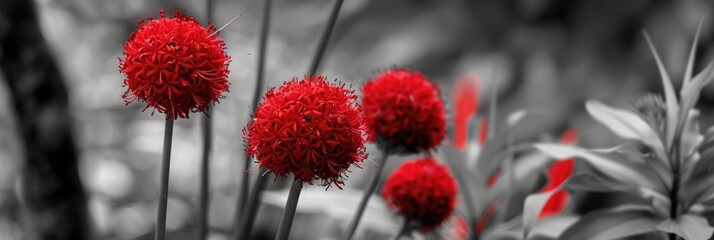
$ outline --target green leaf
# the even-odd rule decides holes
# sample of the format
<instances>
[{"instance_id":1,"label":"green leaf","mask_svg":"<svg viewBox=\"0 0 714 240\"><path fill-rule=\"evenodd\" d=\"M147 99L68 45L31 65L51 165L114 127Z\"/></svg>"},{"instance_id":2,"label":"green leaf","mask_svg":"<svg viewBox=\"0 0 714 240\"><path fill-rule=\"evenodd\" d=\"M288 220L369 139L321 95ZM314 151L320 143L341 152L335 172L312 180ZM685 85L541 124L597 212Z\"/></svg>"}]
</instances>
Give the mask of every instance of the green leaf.
<instances>
[{"instance_id":1,"label":"green leaf","mask_svg":"<svg viewBox=\"0 0 714 240\"><path fill-rule=\"evenodd\" d=\"M529 176L536 175L535 172L541 172L548 166L545 166L553 160L551 158L541 153L536 151L532 151L519 157L514 163L514 175L517 182L529 181L532 178Z\"/></svg>"},{"instance_id":2,"label":"green leaf","mask_svg":"<svg viewBox=\"0 0 714 240\"><path fill-rule=\"evenodd\" d=\"M704 18L702 18L699 23L695 37L691 48L689 57L685 72L684 81L684 85L688 84L691 80L693 68L693 63L695 58L697 45L698 45L698 41L701 31L702 26L704 22Z\"/></svg>"},{"instance_id":3,"label":"green leaf","mask_svg":"<svg viewBox=\"0 0 714 240\"><path fill-rule=\"evenodd\" d=\"M714 175L707 175L700 178L690 179L683 184L683 187L679 195L680 201L684 204L685 208L687 208L694 204L706 202L711 201L714 197Z\"/></svg>"},{"instance_id":4,"label":"green leaf","mask_svg":"<svg viewBox=\"0 0 714 240\"><path fill-rule=\"evenodd\" d=\"M656 156L649 154L642 154L638 148L631 144L622 145L607 149L591 149L590 151L610 159L622 160L620 163L632 169L636 170L640 169L640 173L650 179L659 180L659 186L665 186L666 189L671 189L673 176L672 171L666 168L661 162L656 159Z\"/></svg>"},{"instance_id":5,"label":"green leaf","mask_svg":"<svg viewBox=\"0 0 714 240\"><path fill-rule=\"evenodd\" d=\"M668 216L670 201L666 196L648 189L636 185L625 183L621 183L609 178L603 174L596 171L586 173L579 173L571 177L563 187L574 192L594 192L617 193L637 197L642 200L644 204L648 204L650 209L655 209L657 213L663 216Z\"/></svg>"},{"instance_id":6,"label":"green leaf","mask_svg":"<svg viewBox=\"0 0 714 240\"><path fill-rule=\"evenodd\" d=\"M510 114L509 115L507 119L507 125L509 129L513 128L515 126L522 120L523 120L528 113L527 111L522 109L522 110L515 111Z\"/></svg>"},{"instance_id":7,"label":"green leaf","mask_svg":"<svg viewBox=\"0 0 714 240\"><path fill-rule=\"evenodd\" d=\"M640 141L650 148L654 151L659 161L664 165L666 169L671 169L663 142L657 133L652 129L650 125L637 115L631 111L613 108L601 103L597 101L587 101L586 108L591 116L606 126L614 133L623 138Z\"/></svg>"},{"instance_id":8,"label":"green leaf","mask_svg":"<svg viewBox=\"0 0 714 240\"><path fill-rule=\"evenodd\" d=\"M680 195L680 200L686 209L693 205L700 203L711 201L714 197L714 135L711 127L707 133L707 137L699 147L698 154L692 154L687 160L684 171L682 189Z\"/></svg>"},{"instance_id":9,"label":"green leaf","mask_svg":"<svg viewBox=\"0 0 714 240\"><path fill-rule=\"evenodd\" d=\"M498 133L488 139L481 150L476 163L475 170L479 172L475 178L479 180L479 183L485 185L492 173L498 169L502 165L502 161L512 153L509 149L508 143L509 134L511 134L509 130L529 116L525 110L521 110L511 113L507 118L507 124L499 128ZM490 121L489 126L494 126ZM489 128L489 132L494 130Z\"/></svg>"},{"instance_id":10,"label":"green leaf","mask_svg":"<svg viewBox=\"0 0 714 240\"><path fill-rule=\"evenodd\" d=\"M616 180L621 182L635 184L662 193L666 192L656 178L645 164L628 161L622 161L628 158L614 149L603 150L599 153L569 145L557 144L542 143L535 144L534 147L556 159L564 159L576 157L586 161L603 173Z\"/></svg>"},{"instance_id":11,"label":"green leaf","mask_svg":"<svg viewBox=\"0 0 714 240\"><path fill-rule=\"evenodd\" d=\"M521 218L516 218L510 221L500 224L494 225L489 228L484 230L480 236L480 239L485 240L507 240L511 239L516 240L522 239L523 226L522 223Z\"/></svg>"},{"instance_id":12,"label":"green leaf","mask_svg":"<svg viewBox=\"0 0 714 240\"><path fill-rule=\"evenodd\" d=\"M506 136L500 135L500 134L495 136L487 141L480 150L475 166L472 170L479 173L475 178L479 180L479 184L483 185L484 188L488 180L492 173L500 167L500 161L505 158L505 155L499 155L499 152L506 147Z\"/></svg>"},{"instance_id":13,"label":"green leaf","mask_svg":"<svg viewBox=\"0 0 714 240\"><path fill-rule=\"evenodd\" d=\"M523 222L524 230L523 234L524 238L528 237L532 228L534 227L542 210L544 206L553 194L560 190L562 184L550 191L539 193L529 195L525 200L524 204L523 213Z\"/></svg>"},{"instance_id":14,"label":"green leaf","mask_svg":"<svg viewBox=\"0 0 714 240\"><path fill-rule=\"evenodd\" d=\"M538 152L534 152L524 155L513 161L513 171L503 171L501 175L487 193L487 202L499 201L501 208L501 215L496 217L496 221L510 220L513 216L521 215L523 210L523 203L528 195L539 190L542 186L542 182L538 181L544 178L545 169L547 164L553 161L551 158ZM511 180L515 181L515 184L509 183Z\"/></svg>"},{"instance_id":15,"label":"green leaf","mask_svg":"<svg viewBox=\"0 0 714 240\"><path fill-rule=\"evenodd\" d=\"M575 223L579 220L579 216L554 216L543 219L537 222L530 233L527 239L539 238L554 239L558 238L566 229Z\"/></svg>"},{"instance_id":16,"label":"green leaf","mask_svg":"<svg viewBox=\"0 0 714 240\"><path fill-rule=\"evenodd\" d=\"M704 20L703 18L699 24L691 49L685 73L683 85L680 94L681 94L682 102L679 117L679 122L680 126L676 127L679 132L688 122L684 121L688 116L691 110L698 100L702 88L710 82L714 78L713 63L710 63L705 69L692 79L692 73L698 40Z\"/></svg>"},{"instance_id":17,"label":"green leaf","mask_svg":"<svg viewBox=\"0 0 714 240\"><path fill-rule=\"evenodd\" d=\"M668 149L671 147L677 125L677 118L679 111L679 106L677 98L670 77L667 72L663 64L655 47L646 31L643 33L650 48L655 58L662 80L665 96L666 105L667 109L666 140L666 148Z\"/></svg>"},{"instance_id":18,"label":"green leaf","mask_svg":"<svg viewBox=\"0 0 714 240\"><path fill-rule=\"evenodd\" d=\"M710 238L714 232L714 228L710 227L708 223L707 219L701 216L690 214L686 214L677 218L676 220L668 219L664 221L656 227L656 229L667 233L673 233L687 240L705 240Z\"/></svg>"},{"instance_id":19,"label":"green leaf","mask_svg":"<svg viewBox=\"0 0 714 240\"><path fill-rule=\"evenodd\" d=\"M565 188L571 191L576 192L584 191L585 192L616 192L621 193L636 194L637 189L632 185L623 183L613 180L608 177L602 175L595 172L590 173L586 172L587 173L579 173L575 175L570 177L567 184L566 183Z\"/></svg>"},{"instance_id":20,"label":"green leaf","mask_svg":"<svg viewBox=\"0 0 714 240\"><path fill-rule=\"evenodd\" d=\"M686 122L685 127L682 132L681 147L682 159L686 159L693 155L702 143L704 139L703 135L700 133L699 122L699 110L693 109L689 111L688 116L685 121ZM684 171L688 171L687 167L692 167L687 165L692 165L696 162L696 158L687 160L691 160L686 162Z\"/></svg>"},{"instance_id":21,"label":"green leaf","mask_svg":"<svg viewBox=\"0 0 714 240\"><path fill-rule=\"evenodd\" d=\"M491 81L491 90L490 88L491 93L489 107L488 120L487 139L488 140L490 141L495 134L495 130L497 126L497 103L498 89L498 85L499 81Z\"/></svg>"},{"instance_id":22,"label":"green leaf","mask_svg":"<svg viewBox=\"0 0 714 240\"><path fill-rule=\"evenodd\" d=\"M443 155L439 158L446 162L460 186L460 191L459 192L468 211L468 222L474 222L476 212L477 212L482 208L486 208L482 205L485 203L483 198L487 195L484 189L483 183L476 178L477 174L472 173L468 167L467 168L466 156L465 152L457 149L450 145L445 145L440 150L438 154Z\"/></svg>"},{"instance_id":23,"label":"green leaf","mask_svg":"<svg viewBox=\"0 0 714 240\"><path fill-rule=\"evenodd\" d=\"M663 221L650 212L641 210L628 210L622 211L604 210L592 212L584 216L577 222L564 231L558 239L569 240L605 240L618 239L652 232L657 230L654 227Z\"/></svg>"},{"instance_id":24,"label":"green leaf","mask_svg":"<svg viewBox=\"0 0 714 240\"><path fill-rule=\"evenodd\" d=\"M679 121L681 125L677 127L681 130L684 126L685 120L688 116L689 112L694 106L699 99L700 93L704 86L711 82L714 77L714 62L709 63L705 69L694 77L689 83L685 83L681 91L682 99L682 103L680 111Z\"/></svg>"}]
</instances>

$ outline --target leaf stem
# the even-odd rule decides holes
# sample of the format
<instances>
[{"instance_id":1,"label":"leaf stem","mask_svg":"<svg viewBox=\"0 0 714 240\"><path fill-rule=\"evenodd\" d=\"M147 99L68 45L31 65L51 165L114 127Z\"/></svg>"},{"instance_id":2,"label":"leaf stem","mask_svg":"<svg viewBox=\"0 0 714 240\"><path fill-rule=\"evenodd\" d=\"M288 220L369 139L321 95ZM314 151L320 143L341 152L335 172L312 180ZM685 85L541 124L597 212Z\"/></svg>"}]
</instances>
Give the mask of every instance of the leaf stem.
<instances>
[{"instance_id":1,"label":"leaf stem","mask_svg":"<svg viewBox=\"0 0 714 240\"><path fill-rule=\"evenodd\" d=\"M166 112L166 116L164 138L163 145L162 160L160 168L160 194L158 204L156 222L155 240L163 240L165 235L166 217L168 193L169 177L170 161L172 142L173 128L174 120L170 112Z\"/></svg>"},{"instance_id":2,"label":"leaf stem","mask_svg":"<svg viewBox=\"0 0 714 240\"><path fill-rule=\"evenodd\" d=\"M289 236L292 224L296 211L297 205L301 191L302 187L302 182L298 179L294 179L292 183L291 187L285 207L285 211L279 226L278 232L276 236L275 240L287 240Z\"/></svg>"},{"instance_id":3,"label":"leaf stem","mask_svg":"<svg viewBox=\"0 0 714 240\"><path fill-rule=\"evenodd\" d=\"M673 179L672 188L669 194L670 202L670 218L674 220L678 218L678 196L680 181L681 152L681 134L676 134L673 140L673 144L671 147L671 151L670 158L672 159L673 163L672 169L673 173ZM673 233L669 233L669 240L676 240L677 236Z\"/></svg>"},{"instance_id":4,"label":"leaf stem","mask_svg":"<svg viewBox=\"0 0 714 240\"><path fill-rule=\"evenodd\" d=\"M344 240L350 240L352 239L361 219L367 204L371 196L375 190L377 186L380 181L381 175L389 155L389 150L385 148L381 159L378 163L378 168L374 175L368 184L367 188L364 190L362 198L358 206L358 208L355 214L349 223L347 228L340 239Z\"/></svg>"}]
</instances>

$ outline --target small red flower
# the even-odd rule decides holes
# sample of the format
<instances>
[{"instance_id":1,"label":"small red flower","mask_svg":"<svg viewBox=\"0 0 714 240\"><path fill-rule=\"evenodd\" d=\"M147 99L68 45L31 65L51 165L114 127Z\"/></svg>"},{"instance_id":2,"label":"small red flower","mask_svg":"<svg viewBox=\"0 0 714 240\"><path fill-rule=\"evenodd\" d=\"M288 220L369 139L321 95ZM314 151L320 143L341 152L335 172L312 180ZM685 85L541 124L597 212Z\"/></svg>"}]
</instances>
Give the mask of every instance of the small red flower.
<instances>
[{"instance_id":1,"label":"small red flower","mask_svg":"<svg viewBox=\"0 0 714 240\"><path fill-rule=\"evenodd\" d=\"M450 217L454 210L456 202L457 190L457 184L455 180L451 175L447 167L440 164L435 160L431 158L426 158L407 162L402 165L391 174L387 180L382 193L389 206L395 208L410 221L415 221L420 224L422 232L426 232L441 225L446 220Z\"/></svg>"},{"instance_id":2,"label":"small red flower","mask_svg":"<svg viewBox=\"0 0 714 240\"><path fill-rule=\"evenodd\" d=\"M554 162L551 167L547 170L547 174L549 181L546 186L543 187L542 192L553 190L559 186L569 178L572 174L574 170L575 163L575 159L569 158L570 159L565 159Z\"/></svg>"},{"instance_id":3,"label":"small red flower","mask_svg":"<svg viewBox=\"0 0 714 240\"><path fill-rule=\"evenodd\" d=\"M548 200L546 204L542 209L539 215L538 219L546 218L552 216L561 214L564 210L570 198L569 193L563 190L559 190L553 194Z\"/></svg>"},{"instance_id":4,"label":"small red flower","mask_svg":"<svg viewBox=\"0 0 714 240\"><path fill-rule=\"evenodd\" d=\"M468 75L464 75L453 85L452 94L455 107L454 112L454 136L453 143L456 148L462 150L466 148L468 137L468 124L473 115L478 112L479 104L479 97L480 81L476 76Z\"/></svg>"},{"instance_id":5,"label":"small red flower","mask_svg":"<svg viewBox=\"0 0 714 240\"><path fill-rule=\"evenodd\" d=\"M445 138L445 111L438 86L429 82L427 78L419 72L402 69L396 69L385 72L372 81L366 83L362 89L363 95L363 103L367 126L370 131L369 141L375 141L379 140L380 146L385 147L385 145L404 148L407 152L416 152L420 150L427 150L435 148Z\"/></svg>"},{"instance_id":6,"label":"small red flower","mask_svg":"<svg viewBox=\"0 0 714 240\"><path fill-rule=\"evenodd\" d=\"M556 162L548 169L547 174L550 181L541 190L541 192L545 192L550 191L556 188L566 181L573 173L575 169L575 159L570 158L568 159L563 159ZM545 218L554 215L560 214L566 207L570 198L569 192L561 189L558 190L549 198L539 214L539 219ZM576 129L568 129L562 134L560 142L564 144L573 144L577 141L578 133Z\"/></svg>"},{"instance_id":7,"label":"small red flower","mask_svg":"<svg viewBox=\"0 0 714 240\"><path fill-rule=\"evenodd\" d=\"M256 157L260 166L264 166L278 176L294 175L294 179L310 184L315 180L321 180L324 186L336 185L339 189L344 183L345 173L350 166L354 165L358 167L367 156L365 151L364 120L362 109L356 102L354 91L345 89L344 84L331 84L321 76L314 76L301 80L293 79L283 84L279 89L271 88L265 95L261 104L257 107L254 120L243 131L245 136L246 152L251 156Z\"/></svg>"},{"instance_id":8,"label":"small red flower","mask_svg":"<svg viewBox=\"0 0 714 240\"><path fill-rule=\"evenodd\" d=\"M127 105L137 99L147 104L145 109L152 108L161 113L169 113L172 118L188 118L189 112L196 111L205 112L211 102L217 102L220 96L228 90L228 84L227 77L230 58L225 51L225 44L223 40L217 37L214 26L202 27L195 18L178 13L172 18L167 18L162 10L159 19L148 18L139 22L137 26L138 30L130 35L123 51L124 59L119 59L121 72L126 75L124 82L127 89L123 96Z\"/></svg>"}]
</instances>

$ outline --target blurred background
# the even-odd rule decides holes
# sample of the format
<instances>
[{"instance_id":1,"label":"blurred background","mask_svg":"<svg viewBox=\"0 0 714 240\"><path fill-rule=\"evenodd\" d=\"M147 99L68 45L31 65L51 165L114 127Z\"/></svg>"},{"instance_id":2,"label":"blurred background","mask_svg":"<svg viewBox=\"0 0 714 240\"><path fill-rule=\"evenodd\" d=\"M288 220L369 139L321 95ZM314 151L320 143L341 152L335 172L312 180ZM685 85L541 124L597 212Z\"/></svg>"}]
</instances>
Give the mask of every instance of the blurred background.
<instances>
[{"instance_id":1,"label":"blurred background","mask_svg":"<svg viewBox=\"0 0 714 240\"><path fill-rule=\"evenodd\" d=\"M675 82L680 83L691 44L699 21L706 16L699 43L695 73L714 58L714 42L712 38L714 2L706 0L349 0L345 2L319 71L330 79L338 79L357 88L382 69L397 66L419 69L440 85L447 100L454 81L464 75L478 76L482 81L481 112L488 111L489 94L497 93L499 118L523 108L537 115L516 129L518 143L555 137L566 128L575 128L582 134L579 144L591 147L611 146L620 140L586 114L582 106L586 99L598 99L614 106L626 107L631 98L642 92L661 92L661 81L653 58L643 38L642 29L649 32ZM88 222L96 239L152 239L164 121L160 114L153 115L138 102L126 107L121 97L123 76L117 71L123 45L138 20L157 15L161 9L178 10L194 16L205 24L205 2L196 0L0 0L0 83L0 240L33 239L24 224L28 215L48 208L59 209L50 214L78 213L77 206L87 206ZM255 82L256 57L263 0L215 0L215 25L222 26L237 15L238 19L220 33L232 58L230 66L230 91L213 112L215 135L211 165L210 240L229 239L244 158L241 128L246 125ZM330 0L275 0L268 44L266 86L275 86L291 78L304 75L332 5ZM195 231L201 139L199 125L200 114L192 114L190 119L175 122L168 211L168 239L192 239ZM340 235L375 165L367 162L365 169L353 169L344 190L309 185L303 192L291 239L335 239ZM277 180L270 185L254 231L255 239L272 239L286 196L287 182ZM358 239L381 238L395 231L397 219L376 196L362 223ZM714 85L704 89L700 102L702 129L710 126L714 116L705 112L714 106ZM24 199L23 175L43 189L33 190L41 197ZM85 220L78 214L76 222L43 222L36 225L68 228ZM405 160L416 155L389 159L385 174ZM85 190L85 200L74 197ZM368 152L379 155L371 143ZM257 168L248 172L255 178Z\"/></svg>"}]
</instances>

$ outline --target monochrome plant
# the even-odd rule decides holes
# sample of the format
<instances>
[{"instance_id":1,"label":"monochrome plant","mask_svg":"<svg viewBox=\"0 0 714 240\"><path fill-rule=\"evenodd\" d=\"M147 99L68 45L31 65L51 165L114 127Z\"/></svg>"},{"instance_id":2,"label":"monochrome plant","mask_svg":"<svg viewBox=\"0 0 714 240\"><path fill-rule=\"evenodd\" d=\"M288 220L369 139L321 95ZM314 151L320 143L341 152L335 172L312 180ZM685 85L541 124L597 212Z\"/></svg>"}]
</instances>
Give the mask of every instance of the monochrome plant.
<instances>
[{"instance_id":1,"label":"monochrome plant","mask_svg":"<svg viewBox=\"0 0 714 240\"><path fill-rule=\"evenodd\" d=\"M586 214L562 233L558 239L617 239L636 236L651 239L663 238L696 240L710 238L714 230L704 215L714 209L714 175L711 170L714 163L714 151L711 130L705 136L700 132L698 120L699 111L694 108L699 98L701 89L714 78L714 64L710 64L696 76L692 75L699 30L692 46L679 95L675 93L673 84L653 44L646 32L645 37L651 48L661 75L664 91L664 98L657 94L646 94L636 97L630 109L615 108L594 100L588 101L585 106L590 115L620 137L631 141L625 144L606 149L586 149L570 145L543 143L534 145L537 149L556 159L575 158L580 162L590 164L594 170L586 172L576 172L572 177L557 188L575 192L602 192L630 196L635 200L611 208L594 211ZM541 209L547 197L554 194L555 190L533 195L526 200L524 218L524 237L529 238L534 226L537 227L535 213Z\"/></svg>"}]
</instances>

